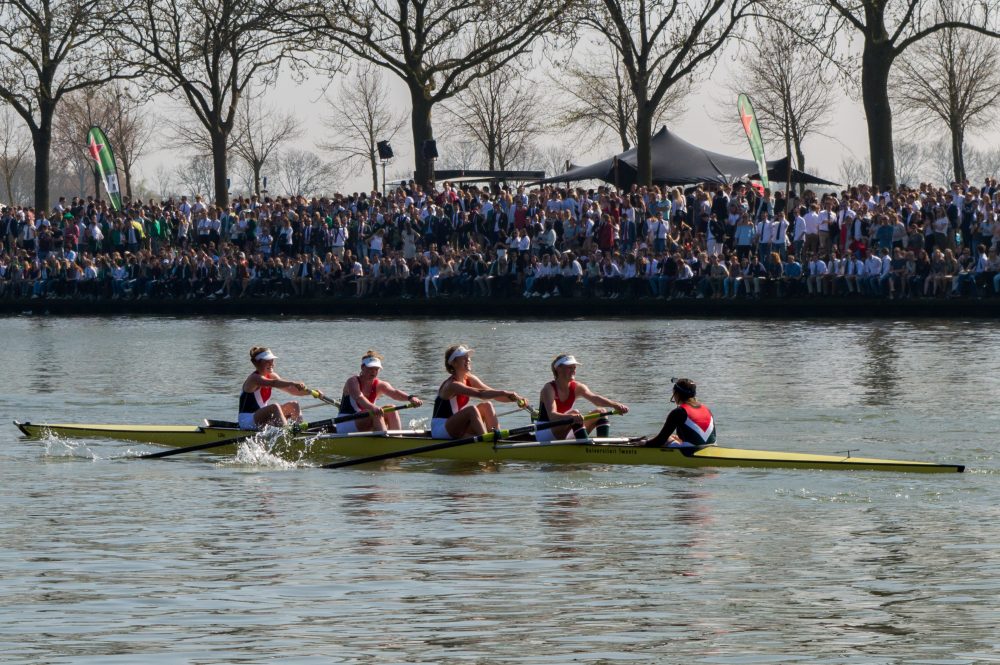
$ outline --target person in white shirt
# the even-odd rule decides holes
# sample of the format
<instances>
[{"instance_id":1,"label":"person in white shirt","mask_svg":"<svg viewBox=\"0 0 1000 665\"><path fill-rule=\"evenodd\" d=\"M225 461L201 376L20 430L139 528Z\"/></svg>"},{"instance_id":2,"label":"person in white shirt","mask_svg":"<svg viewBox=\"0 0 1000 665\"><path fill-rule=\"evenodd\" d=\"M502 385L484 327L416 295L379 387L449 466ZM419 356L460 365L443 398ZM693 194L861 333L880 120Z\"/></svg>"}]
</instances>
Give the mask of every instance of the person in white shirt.
<instances>
[{"instance_id":1,"label":"person in white shirt","mask_svg":"<svg viewBox=\"0 0 1000 665\"><path fill-rule=\"evenodd\" d=\"M814 203L810 207L810 211L803 216L804 224L804 244L803 251L810 256L819 252L820 247L819 236L820 223L819 208L818 204Z\"/></svg>"},{"instance_id":2,"label":"person in white shirt","mask_svg":"<svg viewBox=\"0 0 1000 665\"><path fill-rule=\"evenodd\" d=\"M828 272L827 264L820 258L818 254L812 253L810 262L808 263L807 291L810 295L814 294L821 295L823 291L823 285L824 279Z\"/></svg>"},{"instance_id":3,"label":"person in white shirt","mask_svg":"<svg viewBox=\"0 0 1000 665\"><path fill-rule=\"evenodd\" d=\"M805 206L799 208L792 223L792 239L795 256L803 256L802 252L804 247L805 235L805 223L804 216Z\"/></svg>"},{"instance_id":4,"label":"person in white shirt","mask_svg":"<svg viewBox=\"0 0 1000 665\"><path fill-rule=\"evenodd\" d=\"M865 266L862 260L852 255L848 255L845 259L846 265L844 271L844 279L846 286L847 293L861 293L865 271Z\"/></svg>"},{"instance_id":5,"label":"person in white shirt","mask_svg":"<svg viewBox=\"0 0 1000 665\"><path fill-rule=\"evenodd\" d=\"M865 271L862 283L865 285L864 292L870 294L877 294L879 290L879 280L882 270L882 260L870 249L866 250L867 256L865 263Z\"/></svg>"}]
</instances>

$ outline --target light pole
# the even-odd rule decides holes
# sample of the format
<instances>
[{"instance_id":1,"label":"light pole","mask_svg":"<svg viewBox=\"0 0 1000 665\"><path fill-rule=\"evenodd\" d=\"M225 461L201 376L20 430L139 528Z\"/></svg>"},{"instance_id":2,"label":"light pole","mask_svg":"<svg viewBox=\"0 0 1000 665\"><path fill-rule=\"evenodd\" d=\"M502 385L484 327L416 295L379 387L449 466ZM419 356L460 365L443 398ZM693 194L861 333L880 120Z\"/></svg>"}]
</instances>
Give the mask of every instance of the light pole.
<instances>
[{"instance_id":1,"label":"light pole","mask_svg":"<svg viewBox=\"0 0 1000 665\"><path fill-rule=\"evenodd\" d=\"M386 166L388 162L393 156L393 151L388 141L377 141L377 151L381 161L382 171L382 182L383 198L387 196L386 189Z\"/></svg>"}]
</instances>

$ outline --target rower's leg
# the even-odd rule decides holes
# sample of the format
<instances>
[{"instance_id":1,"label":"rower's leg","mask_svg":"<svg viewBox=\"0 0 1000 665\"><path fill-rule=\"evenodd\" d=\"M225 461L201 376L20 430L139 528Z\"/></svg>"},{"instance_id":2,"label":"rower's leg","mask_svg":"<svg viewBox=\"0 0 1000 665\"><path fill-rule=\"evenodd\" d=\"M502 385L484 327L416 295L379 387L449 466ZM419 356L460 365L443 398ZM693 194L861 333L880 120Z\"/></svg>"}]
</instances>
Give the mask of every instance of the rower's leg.
<instances>
[{"instance_id":1,"label":"rower's leg","mask_svg":"<svg viewBox=\"0 0 1000 665\"><path fill-rule=\"evenodd\" d=\"M471 435L478 435L483 434L487 431L479 411L474 405L468 405L457 413L448 418L445 424L446 429L450 436L454 438L460 438Z\"/></svg>"},{"instance_id":2,"label":"rower's leg","mask_svg":"<svg viewBox=\"0 0 1000 665\"><path fill-rule=\"evenodd\" d=\"M499 422L492 402L481 402L476 407L487 430L494 430L499 428Z\"/></svg>"},{"instance_id":3,"label":"rower's leg","mask_svg":"<svg viewBox=\"0 0 1000 665\"><path fill-rule=\"evenodd\" d=\"M291 401L281 405L280 409L286 420L290 420L294 422L301 422L301 413L299 405L297 401Z\"/></svg>"},{"instance_id":4,"label":"rower's leg","mask_svg":"<svg viewBox=\"0 0 1000 665\"><path fill-rule=\"evenodd\" d=\"M254 413L254 424L258 427L263 427L267 425L285 426L286 422L286 417L281 406L277 404L271 404L260 409Z\"/></svg>"},{"instance_id":5,"label":"rower's leg","mask_svg":"<svg viewBox=\"0 0 1000 665\"><path fill-rule=\"evenodd\" d=\"M391 412L384 415L386 429L393 430L397 430L401 429L400 419L397 412Z\"/></svg>"}]
</instances>

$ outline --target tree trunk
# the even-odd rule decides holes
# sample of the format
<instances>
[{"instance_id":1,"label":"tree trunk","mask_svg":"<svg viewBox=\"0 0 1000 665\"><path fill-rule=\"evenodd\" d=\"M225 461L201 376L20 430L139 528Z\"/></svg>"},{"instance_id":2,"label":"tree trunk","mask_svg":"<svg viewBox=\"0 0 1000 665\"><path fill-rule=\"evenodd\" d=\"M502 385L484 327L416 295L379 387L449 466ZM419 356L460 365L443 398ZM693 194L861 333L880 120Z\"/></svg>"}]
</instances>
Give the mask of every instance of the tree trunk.
<instances>
[{"instance_id":1,"label":"tree trunk","mask_svg":"<svg viewBox=\"0 0 1000 665\"><path fill-rule=\"evenodd\" d=\"M213 155L213 178L215 193L214 199L217 205L224 209L228 205L227 166L227 151L228 135L223 129L210 130Z\"/></svg>"},{"instance_id":2,"label":"tree trunk","mask_svg":"<svg viewBox=\"0 0 1000 665\"><path fill-rule=\"evenodd\" d=\"M794 146L796 162L797 166L795 167L800 171L805 172L806 165L805 162L805 157L800 140L796 140ZM800 196L805 193L805 184L800 182L798 188Z\"/></svg>"},{"instance_id":3,"label":"tree trunk","mask_svg":"<svg viewBox=\"0 0 1000 665\"><path fill-rule=\"evenodd\" d=\"M375 192L379 191L378 168L378 162L376 159L376 147L370 144L368 150L372 179L372 185L373 183L372 191Z\"/></svg>"},{"instance_id":4,"label":"tree trunk","mask_svg":"<svg viewBox=\"0 0 1000 665\"><path fill-rule=\"evenodd\" d=\"M862 92L863 104L866 114L873 184L881 188L896 187L895 174L892 117L888 91L888 79L894 56L891 46L866 42L862 57Z\"/></svg>"},{"instance_id":5,"label":"tree trunk","mask_svg":"<svg viewBox=\"0 0 1000 665\"><path fill-rule=\"evenodd\" d=\"M425 141L433 139L433 134L431 114L433 105L426 97L423 90L419 85L410 84L411 106L411 125L413 141L416 183L422 186L428 185L434 180L433 165L433 160L425 158L423 154L423 146Z\"/></svg>"},{"instance_id":6,"label":"tree trunk","mask_svg":"<svg viewBox=\"0 0 1000 665\"><path fill-rule=\"evenodd\" d=\"M966 179L966 172L964 164L964 128L959 120L952 124L951 133L952 152L955 181L960 183Z\"/></svg>"},{"instance_id":7,"label":"tree trunk","mask_svg":"<svg viewBox=\"0 0 1000 665\"><path fill-rule=\"evenodd\" d=\"M43 105L40 109L40 121L37 127L31 129L35 160L34 175L35 179L34 188L34 201L36 212L41 215L46 213L49 208L50 185L49 181L50 159L52 132L52 121L55 108L51 105Z\"/></svg>"},{"instance_id":8,"label":"tree trunk","mask_svg":"<svg viewBox=\"0 0 1000 665\"><path fill-rule=\"evenodd\" d=\"M651 144L652 128L652 105L644 101L637 101L636 129L637 133L636 141L637 155L637 184L648 186L652 184Z\"/></svg>"},{"instance_id":9,"label":"tree trunk","mask_svg":"<svg viewBox=\"0 0 1000 665\"><path fill-rule=\"evenodd\" d=\"M132 186L132 179L131 166L126 166L123 170L125 178L125 194L128 200L131 201L133 197Z\"/></svg>"},{"instance_id":10,"label":"tree trunk","mask_svg":"<svg viewBox=\"0 0 1000 665\"><path fill-rule=\"evenodd\" d=\"M251 167L253 171L254 185L254 194L259 198L261 194L261 176L262 164L258 163L252 163Z\"/></svg>"}]
</instances>

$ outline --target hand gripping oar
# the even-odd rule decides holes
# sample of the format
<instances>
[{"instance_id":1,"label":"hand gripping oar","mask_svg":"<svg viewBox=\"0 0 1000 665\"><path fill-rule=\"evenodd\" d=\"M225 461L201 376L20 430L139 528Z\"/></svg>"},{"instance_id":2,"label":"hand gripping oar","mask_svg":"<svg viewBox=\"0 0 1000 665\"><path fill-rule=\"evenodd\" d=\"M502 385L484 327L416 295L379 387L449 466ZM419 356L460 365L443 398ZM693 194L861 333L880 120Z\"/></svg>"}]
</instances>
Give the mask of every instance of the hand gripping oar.
<instances>
[{"instance_id":1,"label":"hand gripping oar","mask_svg":"<svg viewBox=\"0 0 1000 665\"><path fill-rule=\"evenodd\" d=\"M523 399L518 402L518 408L498 414L497 417L500 417L520 412L522 410L528 411L532 420L536 420L539 416L539 412L532 407L526 400Z\"/></svg>"},{"instance_id":2,"label":"hand gripping oar","mask_svg":"<svg viewBox=\"0 0 1000 665\"><path fill-rule=\"evenodd\" d=\"M508 430L495 431L456 440L443 441L418 447L376 455L326 464L320 468L335 469L440 450L481 442L494 442L500 439L571 424L575 422L576 418L567 418L554 421L533 424ZM585 420L615 413L610 411L598 411L582 416Z\"/></svg>"},{"instance_id":3,"label":"hand gripping oar","mask_svg":"<svg viewBox=\"0 0 1000 665\"><path fill-rule=\"evenodd\" d=\"M372 414L368 410L352 414L345 414L332 419L325 419L308 423L304 422L295 424L289 427L288 431L294 434L320 434L331 429L337 423L364 418ZM161 451L140 455L138 459L153 459L162 458L189 452L194 452L229 445L256 434L259 430L246 430L244 435L180 448ZM414 407L412 403L401 405L394 405L385 408L382 412L386 413Z\"/></svg>"}]
</instances>

